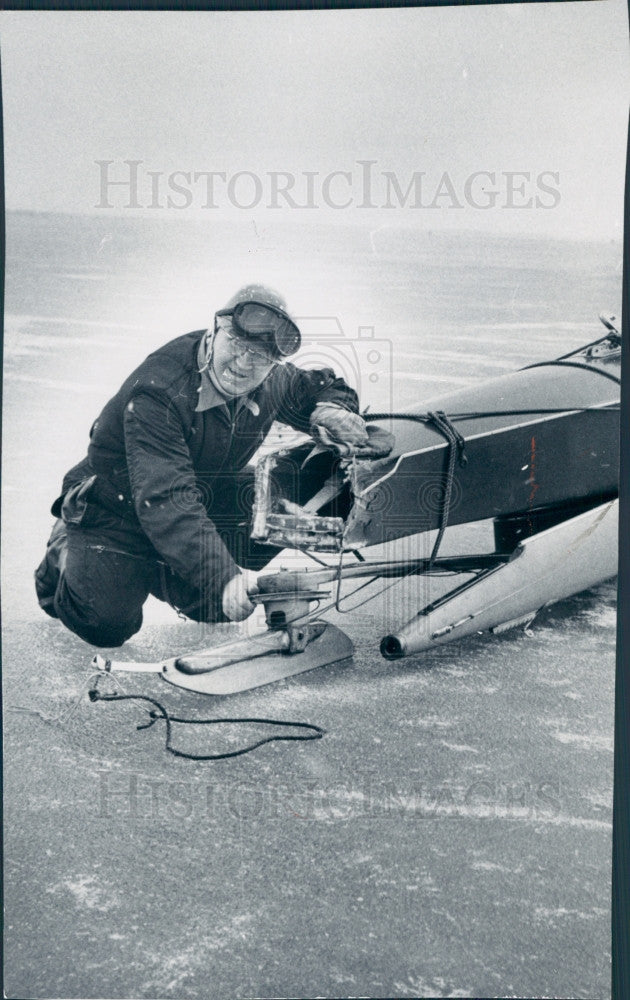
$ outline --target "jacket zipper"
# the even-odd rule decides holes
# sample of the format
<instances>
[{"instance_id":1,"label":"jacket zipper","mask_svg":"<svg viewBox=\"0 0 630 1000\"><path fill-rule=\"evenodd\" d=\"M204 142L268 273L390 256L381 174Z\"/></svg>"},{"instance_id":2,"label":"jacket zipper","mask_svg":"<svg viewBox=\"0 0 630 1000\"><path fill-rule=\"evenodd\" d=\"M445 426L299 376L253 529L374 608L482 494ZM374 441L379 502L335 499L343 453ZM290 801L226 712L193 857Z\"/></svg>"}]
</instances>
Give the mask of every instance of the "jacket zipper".
<instances>
[{"instance_id":1,"label":"jacket zipper","mask_svg":"<svg viewBox=\"0 0 630 1000\"><path fill-rule=\"evenodd\" d=\"M225 457L218 469L217 472L221 472L226 466L231 458L234 440L235 428L240 409L235 413L231 413L226 404L228 420L230 427L230 440Z\"/></svg>"}]
</instances>

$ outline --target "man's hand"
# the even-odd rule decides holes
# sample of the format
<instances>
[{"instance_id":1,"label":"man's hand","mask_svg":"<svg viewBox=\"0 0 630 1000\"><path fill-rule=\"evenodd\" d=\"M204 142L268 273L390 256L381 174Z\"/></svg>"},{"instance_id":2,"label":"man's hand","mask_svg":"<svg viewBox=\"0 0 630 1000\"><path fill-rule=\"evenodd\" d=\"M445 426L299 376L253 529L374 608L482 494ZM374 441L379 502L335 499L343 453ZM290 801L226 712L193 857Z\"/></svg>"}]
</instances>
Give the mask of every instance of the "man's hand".
<instances>
[{"instance_id":1,"label":"man's hand","mask_svg":"<svg viewBox=\"0 0 630 1000\"><path fill-rule=\"evenodd\" d=\"M326 446L334 449L344 456L355 454L368 444L369 437L366 425L361 416L336 404L324 402L317 404L312 413L310 419L311 432L314 438Z\"/></svg>"},{"instance_id":2,"label":"man's hand","mask_svg":"<svg viewBox=\"0 0 630 1000\"><path fill-rule=\"evenodd\" d=\"M249 596L258 593L257 576L252 570L242 569L240 573L231 579L224 588L222 596L222 609L225 616L232 621L242 621L251 615L257 606L251 601Z\"/></svg>"}]
</instances>

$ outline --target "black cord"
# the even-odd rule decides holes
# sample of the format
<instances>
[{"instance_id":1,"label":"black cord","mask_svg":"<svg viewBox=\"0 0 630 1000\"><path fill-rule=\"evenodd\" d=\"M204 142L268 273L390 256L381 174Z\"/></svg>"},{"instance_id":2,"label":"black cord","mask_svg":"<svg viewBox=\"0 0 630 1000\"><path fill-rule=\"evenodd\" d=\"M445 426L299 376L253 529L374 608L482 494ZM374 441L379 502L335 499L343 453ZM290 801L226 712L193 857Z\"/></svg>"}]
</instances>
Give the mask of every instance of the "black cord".
<instances>
[{"instance_id":1,"label":"black cord","mask_svg":"<svg viewBox=\"0 0 630 1000\"><path fill-rule=\"evenodd\" d=\"M118 702L126 700L145 701L156 707L149 712L150 722L135 727L140 730L149 728L162 718L166 725L166 737L165 750L175 756L189 760L204 761L227 759L243 755L271 742L278 741L308 741L321 739L326 731L315 724L260 718L233 718L187 719L170 715L161 703L151 697L140 695L103 694L98 689L98 677L95 685L89 692L90 701L113 701ZM206 725L223 724L240 724L253 723L267 725L288 726L311 730L311 735L276 735L265 738L238 750L218 754L198 755L175 749L171 744L173 723Z\"/></svg>"}]
</instances>

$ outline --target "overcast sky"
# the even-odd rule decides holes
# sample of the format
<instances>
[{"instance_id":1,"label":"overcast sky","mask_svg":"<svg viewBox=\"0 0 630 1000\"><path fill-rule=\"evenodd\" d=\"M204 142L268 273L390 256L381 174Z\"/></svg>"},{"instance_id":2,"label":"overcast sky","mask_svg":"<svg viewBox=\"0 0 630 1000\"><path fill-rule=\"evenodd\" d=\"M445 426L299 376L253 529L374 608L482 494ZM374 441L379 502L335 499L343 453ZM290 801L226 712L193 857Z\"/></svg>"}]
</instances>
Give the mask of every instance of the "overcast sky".
<instances>
[{"instance_id":1,"label":"overcast sky","mask_svg":"<svg viewBox=\"0 0 630 1000\"><path fill-rule=\"evenodd\" d=\"M623 0L445 8L280 12L3 12L1 18L7 208L101 213L125 211L132 181L125 160L138 161L135 189L140 212L149 214L151 201L166 217L251 215L291 221L396 222L405 224L546 232L561 236L620 237L629 85L627 6ZM277 171L295 177L290 198L308 208L294 211L273 186L290 183L270 176ZM106 188L103 207L102 180L129 180L128 188ZM223 172L214 182L211 209L206 172ZM366 193L365 161L370 159L370 190ZM361 204L381 206L389 200L390 210L357 207Z\"/></svg>"}]
</instances>

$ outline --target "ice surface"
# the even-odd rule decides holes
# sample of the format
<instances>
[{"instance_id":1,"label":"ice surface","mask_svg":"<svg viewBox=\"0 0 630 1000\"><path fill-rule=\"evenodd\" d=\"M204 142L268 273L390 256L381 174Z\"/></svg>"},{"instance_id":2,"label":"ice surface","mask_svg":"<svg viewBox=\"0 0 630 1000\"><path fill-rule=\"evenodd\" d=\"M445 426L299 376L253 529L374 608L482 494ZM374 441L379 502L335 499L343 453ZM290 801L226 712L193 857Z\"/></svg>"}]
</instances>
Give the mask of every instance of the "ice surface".
<instances>
[{"instance_id":1,"label":"ice surface","mask_svg":"<svg viewBox=\"0 0 630 1000\"><path fill-rule=\"evenodd\" d=\"M382 231L375 240L348 227L270 233L275 251L256 255L250 226L217 232L211 227L151 226L143 220L28 215L9 216L3 420L3 644L5 744L5 988L11 996L201 997L343 995L538 996L609 995L609 936L611 756L615 627L614 583L554 606L525 633L476 637L424 657L386 663L377 652L387 615L412 613L416 595L397 582L383 602L335 619L356 641L356 659L218 704L144 678L125 682L125 689L161 698L176 715L265 715L321 723L328 733L318 744L279 744L216 766L186 764L164 754L162 725L139 733L146 706L90 704L85 697L92 649L38 611L31 579L53 520L48 512L66 469L84 455L90 424L124 377L148 352L173 336L206 325L213 310L248 278L283 287L297 315L330 318L344 351L362 326L391 346L396 377L370 381L362 369L362 403L376 410L404 407L456 386L570 350L601 334L597 313L620 306L619 248ZM207 645L208 633L153 601L141 632L119 652L122 658L153 659ZM211 751L251 738L249 728L239 734L213 733ZM206 732L189 737L198 753L209 746Z\"/></svg>"}]
</instances>

